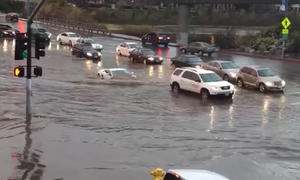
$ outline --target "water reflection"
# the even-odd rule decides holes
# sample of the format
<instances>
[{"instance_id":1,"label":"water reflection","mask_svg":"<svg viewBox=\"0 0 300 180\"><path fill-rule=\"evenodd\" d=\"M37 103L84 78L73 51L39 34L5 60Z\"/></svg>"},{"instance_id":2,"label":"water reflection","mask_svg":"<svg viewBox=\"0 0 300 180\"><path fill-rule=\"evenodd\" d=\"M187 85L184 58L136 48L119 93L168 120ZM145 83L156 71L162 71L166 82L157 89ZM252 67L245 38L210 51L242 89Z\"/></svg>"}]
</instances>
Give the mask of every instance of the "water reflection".
<instances>
[{"instance_id":1,"label":"water reflection","mask_svg":"<svg viewBox=\"0 0 300 180\"><path fill-rule=\"evenodd\" d=\"M148 72L149 77L153 77L154 71L154 66L152 64L150 67L149 65Z\"/></svg>"},{"instance_id":2,"label":"water reflection","mask_svg":"<svg viewBox=\"0 0 300 180\"><path fill-rule=\"evenodd\" d=\"M8 43L6 39L4 39L3 44L3 51L6 52L8 51Z\"/></svg>"},{"instance_id":3,"label":"water reflection","mask_svg":"<svg viewBox=\"0 0 300 180\"><path fill-rule=\"evenodd\" d=\"M48 50L51 50L52 48L52 43L50 41L48 45Z\"/></svg>"},{"instance_id":4,"label":"water reflection","mask_svg":"<svg viewBox=\"0 0 300 180\"><path fill-rule=\"evenodd\" d=\"M18 158L19 163L15 169L14 170L12 176L9 177L9 180L24 180L28 179L33 180L41 180L44 172L44 169L46 166L40 163L40 150L39 153L31 150L32 146L32 142L31 135L32 132L31 127L31 120L26 120L25 123L25 144L24 148L23 153L14 156Z\"/></svg>"},{"instance_id":5,"label":"water reflection","mask_svg":"<svg viewBox=\"0 0 300 180\"><path fill-rule=\"evenodd\" d=\"M214 106L211 106L210 115L209 113L210 119L210 128L208 129L213 130L214 129L215 117L215 110Z\"/></svg>"},{"instance_id":6,"label":"water reflection","mask_svg":"<svg viewBox=\"0 0 300 180\"><path fill-rule=\"evenodd\" d=\"M229 119L228 123L229 127L233 127L233 111L234 113L233 105L230 105L229 110Z\"/></svg>"},{"instance_id":7,"label":"water reflection","mask_svg":"<svg viewBox=\"0 0 300 180\"><path fill-rule=\"evenodd\" d=\"M264 99L263 103L262 114L263 112L262 119L262 126L264 126L269 122L268 120L269 108L270 102L270 98L266 96Z\"/></svg>"},{"instance_id":8,"label":"water reflection","mask_svg":"<svg viewBox=\"0 0 300 180\"><path fill-rule=\"evenodd\" d=\"M158 78L161 78L159 79L163 78L164 72L163 66L161 65L159 65L158 68Z\"/></svg>"},{"instance_id":9,"label":"water reflection","mask_svg":"<svg viewBox=\"0 0 300 180\"><path fill-rule=\"evenodd\" d=\"M100 69L104 66L103 65L102 61L98 61L97 64L97 68Z\"/></svg>"},{"instance_id":10,"label":"water reflection","mask_svg":"<svg viewBox=\"0 0 300 180\"><path fill-rule=\"evenodd\" d=\"M92 68L93 61L91 60L86 60L86 62L85 62L87 70L91 70Z\"/></svg>"}]
</instances>

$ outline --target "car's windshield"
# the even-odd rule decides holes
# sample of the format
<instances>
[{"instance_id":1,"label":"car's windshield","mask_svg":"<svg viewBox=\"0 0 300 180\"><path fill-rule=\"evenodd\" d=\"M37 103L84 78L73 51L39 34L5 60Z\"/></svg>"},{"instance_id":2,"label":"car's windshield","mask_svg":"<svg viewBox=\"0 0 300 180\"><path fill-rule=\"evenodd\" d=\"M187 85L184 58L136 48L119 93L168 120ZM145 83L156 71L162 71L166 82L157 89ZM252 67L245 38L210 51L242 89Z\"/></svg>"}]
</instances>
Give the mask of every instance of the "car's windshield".
<instances>
[{"instance_id":1,"label":"car's windshield","mask_svg":"<svg viewBox=\"0 0 300 180\"><path fill-rule=\"evenodd\" d=\"M204 62L198 57L191 57L187 59L187 62L190 63L194 64L199 63L197 64L201 63L200 64Z\"/></svg>"},{"instance_id":2,"label":"car's windshield","mask_svg":"<svg viewBox=\"0 0 300 180\"><path fill-rule=\"evenodd\" d=\"M132 48L139 48L141 47L137 44L129 44L129 47Z\"/></svg>"},{"instance_id":3,"label":"car's windshield","mask_svg":"<svg viewBox=\"0 0 300 180\"><path fill-rule=\"evenodd\" d=\"M113 75L118 76L127 76L131 74L126 70L113 70L112 73Z\"/></svg>"},{"instance_id":4,"label":"car's windshield","mask_svg":"<svg viewBox=\"0 0 300 180\"><path fill-rule=\"evenodd\" d=\"M146 55L155 55L155 52L151 50L142 50L142 52Z\"/></svg>"},{"instance_id":5,"label":"car's windshield","mask_svg":"<svg viewBox=\"0 0 300 180\"><path fill-rule=\"evenodd\" d=\"M77 34L73 33L67 35L70 37L79 37Z\"/></svg>"},{"instance_id":6,"label":"car's windshield","mask_svg":"<svg viewBox=\"0 0 300 180\"><path fill-rule=\"evenodd\" d=\"M93 43L93 40L91 39L83 39L83 42L86 43Z\"/></svg>"},{"instance_id":7,"label":"car's windshield","mask_svg":"<svg viewBox=\"0 0 300 180\"><path fill-rule=\"evenodd\" d=\"M204 46L211 47L211 45L205 42L201 42L201 45Z\"/></svg>"},{"instance_id":8,"label":"car's windshield","mask_svg":"<svg viewBox=\"0 0 300 180\"><path fill-rule=\"evenodd\" d=\"M225 62L227 63L221 63L222 68L225 69L238 69L239 68L236 64L229 62Z\"/></svg>"},{"instance_id":9,"label":"car's windshield","mask_svg":"<svg viewBox=\"0 0 300 180\"><path fill-rule=\"evenodd\" d=\"M46 32L46 30L44 29L39 28L38 31L41 32Z\"/></svg>"},{"instance_id":10,"label":"car's windshield","mask_svg":"<svg viewBox=\"0 0 300 180\"><path fill-rule=\"evenodd\" d=\"M215 73L208 73L206 74L200 74L201 78L203 81L204 82L213 82L222 81L222 79Z\"/></svg>"},{"instance_id":11,"label":"car's windshield","mask_svg":"<svg viewBox=\"0 0 300 180\"><path fill-rule=\"evenodd\" d=\"M84 44L83 48L85 51L89 51L93 50L92 46L89 44Z\"/></svg>"},{"instance_id":12,"label":"car's windshield","mask_svg":"<svg viewBox=\"0 0 300 180\"><path fill-rule=\"evenodd\" d=\"M258 70L258 75L261 77L270 77L275 76L274 72L270 69L261 69L263 70Z\"/></svg>"}]
</instances>

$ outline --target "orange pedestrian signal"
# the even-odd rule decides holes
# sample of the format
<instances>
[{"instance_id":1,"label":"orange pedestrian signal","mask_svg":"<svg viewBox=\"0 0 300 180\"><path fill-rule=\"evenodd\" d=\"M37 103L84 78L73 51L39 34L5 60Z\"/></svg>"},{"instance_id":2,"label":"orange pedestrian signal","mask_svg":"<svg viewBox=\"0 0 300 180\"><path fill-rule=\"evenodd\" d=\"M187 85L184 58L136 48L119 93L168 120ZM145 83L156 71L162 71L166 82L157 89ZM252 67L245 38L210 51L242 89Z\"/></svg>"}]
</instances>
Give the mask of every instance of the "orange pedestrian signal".
<instances>
[{"instance_id":1,"label":"orange pedestrian signal","mask_svg":"<svg viewBox=\"0 0 300 180\"><path fill-rule=\"evenodd\" d=\"M18 66L20 67L15 67L14 70L14 76L17 77L24 77L25 72L24 74L24 72L25 70L23 66Z\"/></svg>"}]
</instances>

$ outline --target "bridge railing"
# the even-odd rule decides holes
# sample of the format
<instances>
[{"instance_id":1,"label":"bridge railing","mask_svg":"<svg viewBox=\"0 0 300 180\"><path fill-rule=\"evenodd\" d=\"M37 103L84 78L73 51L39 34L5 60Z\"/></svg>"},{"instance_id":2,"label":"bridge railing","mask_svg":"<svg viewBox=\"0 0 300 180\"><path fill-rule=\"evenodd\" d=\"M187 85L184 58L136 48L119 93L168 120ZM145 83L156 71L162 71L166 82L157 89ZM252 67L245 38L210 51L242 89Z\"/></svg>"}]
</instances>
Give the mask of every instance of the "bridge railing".
<instances>
[{"instance_id":1,"label":"bridge railing","mask_svg":"<svg viewBox=\"0 0 300 180\"><path fill-rule=\"evenodd\" d=\"M63 19L51 18L38 18L40 19L36 19L35 23L41 24L53 27L61 28L71 30L75 32L77 32L87 35L85 36L96 35L111 36L112 33L107 29L105 25L98 24L86 23L72 21L68 21Z\"/></svg>"}]
</instances>

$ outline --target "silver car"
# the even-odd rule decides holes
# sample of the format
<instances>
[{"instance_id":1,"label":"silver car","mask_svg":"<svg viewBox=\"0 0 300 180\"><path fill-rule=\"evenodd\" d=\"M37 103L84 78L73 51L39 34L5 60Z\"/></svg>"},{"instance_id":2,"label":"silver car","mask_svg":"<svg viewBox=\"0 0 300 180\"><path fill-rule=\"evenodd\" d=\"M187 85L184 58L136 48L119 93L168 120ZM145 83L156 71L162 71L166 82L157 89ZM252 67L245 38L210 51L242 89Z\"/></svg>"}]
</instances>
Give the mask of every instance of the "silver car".
<instances>
[{"instance_id":1,"label":"silver car","mask_svg":"<svg viewBox=\"0 0 300 180\"><path fill-rule=\"evenodd\" d=\"M203 68L209 70L213 71L219 75L222 78L226 81L235 82L236 82L237 73L238 73L240 69L237 65L230 61L213 60L215 61L211 61L203 65Z\"/></svg>"},{"instance_id":2,"label":"silver car","mask_svg":"<svg viewBox=\"0 0 300 180\"><path fill-rule=\"evenodd\" d=\"M240 88L246 85L258 88L260 92L264 92L268 90L273 91L282 91L282 93L285 87L286 83L286 82L276 75L275 74L271 69L258 66L244 66L239 72L237 76L237 84Z\"/></svg>"}]
</instances>

